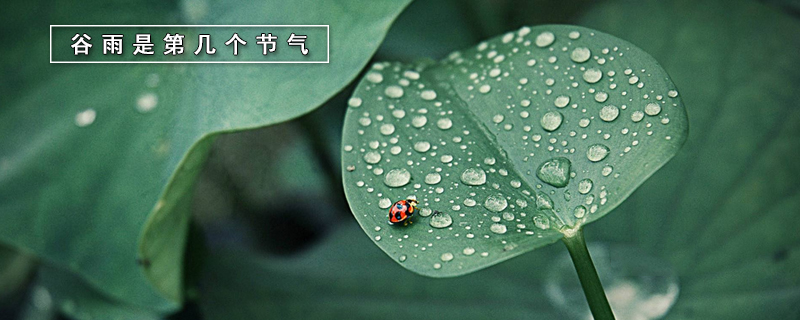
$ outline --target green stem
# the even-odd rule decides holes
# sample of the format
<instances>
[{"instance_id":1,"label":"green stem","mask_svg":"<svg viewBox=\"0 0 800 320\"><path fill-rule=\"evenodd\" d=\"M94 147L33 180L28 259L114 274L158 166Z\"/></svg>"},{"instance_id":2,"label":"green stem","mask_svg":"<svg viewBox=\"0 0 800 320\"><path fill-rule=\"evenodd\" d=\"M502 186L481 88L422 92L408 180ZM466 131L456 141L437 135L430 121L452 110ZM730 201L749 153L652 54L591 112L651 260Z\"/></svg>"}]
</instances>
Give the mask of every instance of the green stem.
<instances>
[{"instance_id":1,"label":"green stem","mask_svg":"<svg viewBox=\"0 0 800 320\"><path fill-rule=\"evenodd\" d=\"M581 284L592 314L595 320L613 320L615 319L598 276L590 255L587 249L581 228L571 237L565 237L561 239L567 247L578 275Z\"/></svg>"}]
</instances>

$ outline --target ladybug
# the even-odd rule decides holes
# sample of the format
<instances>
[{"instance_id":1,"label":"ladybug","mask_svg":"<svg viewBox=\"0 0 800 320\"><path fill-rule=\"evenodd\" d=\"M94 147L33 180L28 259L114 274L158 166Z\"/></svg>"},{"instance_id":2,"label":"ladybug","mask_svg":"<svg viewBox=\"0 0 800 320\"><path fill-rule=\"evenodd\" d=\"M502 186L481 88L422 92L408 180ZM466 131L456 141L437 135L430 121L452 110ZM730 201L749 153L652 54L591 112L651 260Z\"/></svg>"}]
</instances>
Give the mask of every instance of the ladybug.
<instances>
[{"instance_id":1,"label":"ladybug","mask_svg":"<svg viewBox=\"0 0 800 320\"><path fill-rule=\"evenodd\" d=\"M417 208L418 201L414 199L408 199L404 200L400 200L396 202L390 207L389 211L388 220L389 224L394 224L402 222L407 222L413 215Z\"/></svg>"}]
</instances>

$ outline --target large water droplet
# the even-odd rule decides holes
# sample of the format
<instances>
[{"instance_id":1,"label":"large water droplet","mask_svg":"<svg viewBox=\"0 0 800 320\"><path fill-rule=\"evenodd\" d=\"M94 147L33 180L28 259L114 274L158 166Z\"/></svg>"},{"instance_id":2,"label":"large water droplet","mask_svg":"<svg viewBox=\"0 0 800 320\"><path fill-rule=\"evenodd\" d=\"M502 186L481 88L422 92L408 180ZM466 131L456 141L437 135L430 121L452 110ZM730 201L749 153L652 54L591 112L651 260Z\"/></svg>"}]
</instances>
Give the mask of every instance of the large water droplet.
<instances>
[{"instance_id":1,"label":"large water droplet","mask_svg":"<svg viewBox=\"0 0 800 320\"><path fill-rule=\"evenodd\" d=\"M429 150L431 146L429 142L425 141L419 141L414 144L414 149L415 151L423 153L428 151Z\"/></svg>"},{"instance_id":2,"label":"large water droplet","mask_svg":"<svg viewBox=\"0 0 800 320\"><path fill-rule=\"evenodd\" d=\"M423 90L420 95L420 97L424 100L429 100L427 101L433 100L438 96L434 90Z\"/></svg>"},{"instance_id":3,"label":"large water droplet","mask_svg":"<svg viewBox=\"0 0 800 320\"><path fill-rule=\"evenodd\" d=\"M418 115L420 116L414 116L412 119L412 126L416 127L414 128L419 128L424 126L427 122L427 117L422 115Z\"/></svg>"},{"instance_id":4,"label":"large water droplet","mask_svg":"<svg viewBox=\"0 0 800 320\"><path fill-rule=\"evenodd\" d=\"M609 148L602 144L595 144L590 146L587 152L587 156L589 160L593 162L597 162L603 160L609 153Z\"/></svg>"},{"instance_id":5,"label":"large water droplet","mask_svg":"<svg viewBox=\"0 0 800 320\"><path fill-rule=\"evenodd\" d=\"M366 78L369 82L377 84L382 82L383 80L383 75L377 72L369 72L366 76Z\"/></svg>"},{"instance_id":6,"label":"large water droplet","mask_svg":"<svg viewBox=\"0 0 800 320\"><path fill-rule=\"evenodd\" d=\"M386 123L388 124L385 124L381 125L380 130L381 134L386 135L391 135L395 130L395 126L392 124Z\"/></svg>"},{"instance_id":7,"label":"large water droplet","mask_svg":"<svg viewBox=\"0 0 800 320\"><path fill-rule=\"evenodd\" d=\"M454 255L451 253L443 253L440 258L443 262L447 262L452 260L454 259Z\"/></svg>"},{"instance_id":8,"label":"large water droplet","mask_svg":"<svg viewBox=\"0 0 800 320\"><path fill-rule=\"evenodd\" d=\"M452 225L453 221L452 217L447 213L443 212L435 211L431 217L429 223L431 227L438 228L446 228Z\"/></svg>"},{"instance_id":9,"label":"large water droplet","mask_svg":"<svg viewBox=\"0 0 800 320\"><path fill-rule=\"evenodd\" d=\"M409 183L411 176L410 172L402 167L397 169L393 169L388 172L385 176L385 180L384 181L387 186L392 187L400 187L405 185Z\"/></svg>"},{"instance_id":10,"label":"large water droplet","mask_svg":"<svg viewBox=\"0 0 800 320\"><path fill-rule=\"evenodd\" d=\"M558 188L564 187L568 184L569 180L571 162L566 157L556 157L558 158L553 158L542 163L537 171L537 177L546 183Z\"/></svg>"},{"instance_id":11,"label":"large water droplet","mask_svg":"<svg viewBox=\"0 0 800 320\"><path fill-rule=\"evenodd\" d=\"M486 183L486 175L485 171L479 168L468 168L462 173L461 178L462 182L468 185L474 185L472 186L482 185Z\"/></svg>"},{"instance_id":12,"label":"large water droplet","mask_svg":"<svg viewBox=\"0 0 800 320\"><path fill-rule=\"evenodd\" d=\"M445 130L450 129L452 126L453 125L451 119L447 118L442 118L437 121L437 125L440 129Z\"/></svg>"},{"instance_id":13,"label":"large water droplet","mask_svg":"<svg viewBox=\"0 0 800 320\"><path fill-rule=\"evenodd\" d=\"M489 210L496 212L500 212L507 208L508 204L506 198L501 194L496 194L492 195L489 195L486 199L484 203L484 207Z\"/></svg>"},{"instance_id":14,"label":"large water droplet","mask_svg":"<svg viewBox=\"0 0 800 320\"><path fill-rule=\"evenodd\" d=\"M536 192L536 204L538 209L541 210L553 209L553 202L551 198L546 194L542 192Z\"/></svg>"},{"instance_id":15,"label":"large water droplet","mask_svg":"<svg viewBox=\"0 0 800 320\"><path fill-rule=\"evenodd\" d=\"M541 125L545 131L553 131L559 128L563 120L563 117L560 112L555 111L551 111L544 114L541 119Z\"/></svg>"}]
</instances>

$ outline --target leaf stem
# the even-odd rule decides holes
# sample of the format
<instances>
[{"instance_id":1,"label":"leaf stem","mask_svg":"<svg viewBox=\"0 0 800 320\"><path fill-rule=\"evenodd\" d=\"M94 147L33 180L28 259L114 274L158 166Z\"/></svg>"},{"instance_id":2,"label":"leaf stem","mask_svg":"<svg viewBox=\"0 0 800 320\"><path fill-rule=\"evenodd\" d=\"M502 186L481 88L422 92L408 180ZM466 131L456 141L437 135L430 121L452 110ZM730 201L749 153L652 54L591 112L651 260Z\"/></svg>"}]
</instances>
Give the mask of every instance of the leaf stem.
<instances>
[{"instance_id":1,"label":"leaf stem","mask_svg":"<svg viewBox=\"0 0 800 320\"><path fill-rule=\"evenodd\" d=\"M613 320L615 319L598 276L585 242L582 229L579 229L570 237L565 236L562 240L566 246L569 252L576 270L585 295L594 319L599 320Z\"/></svg>"}]
</instances>

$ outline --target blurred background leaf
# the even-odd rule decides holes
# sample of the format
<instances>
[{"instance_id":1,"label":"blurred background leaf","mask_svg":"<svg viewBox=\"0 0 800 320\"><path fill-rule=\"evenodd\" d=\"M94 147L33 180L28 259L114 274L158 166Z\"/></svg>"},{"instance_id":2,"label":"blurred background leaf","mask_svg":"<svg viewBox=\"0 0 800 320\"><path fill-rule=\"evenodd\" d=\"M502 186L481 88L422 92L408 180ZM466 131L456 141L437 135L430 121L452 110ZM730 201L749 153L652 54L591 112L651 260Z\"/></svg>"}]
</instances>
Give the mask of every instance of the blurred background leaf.
<instances>
[{"instance_id":1,"label":"blurred background leaf","mask_svg":"<svg viewBox=\"0 0 800 320\"><path fill-rule=\"evenodd\" d=\"M2 64L14 78L4 81L3 109L0 114L0 218L0 241L30 251L52 264L82 276L89 284L111 298L158 311L174 310L182 300L183 255L192 189L215 133L268 125L291 119L318 107L353 79L379 45L391 22L409 1L385 2L366 6L361 2L274 1L256 2L186 0L162 5L144 4L131 6L67 2L42 5L41 10L25 15L27 24L36 16L36 23L11 28L30 37L38 50L27 47L28 41L11 41L19 46L6 47L12 62L17 58L24 68L8 63ZM332 24L330 65L192 65L48 65L47 52L40 44L47 38L48 24L136 24L145 21L160 24L263 24L267 18L270 24ZM16 6L17 13L40 5ZM138 258L145 272L146 279L135 262ZM7 85L19 79L25 86ZM137 236L142 235L137 258ZM14 18L10 21L20 25L26 24Z\"/></svg>"}]
</instances>

